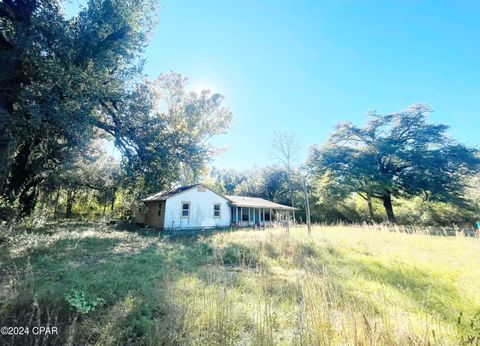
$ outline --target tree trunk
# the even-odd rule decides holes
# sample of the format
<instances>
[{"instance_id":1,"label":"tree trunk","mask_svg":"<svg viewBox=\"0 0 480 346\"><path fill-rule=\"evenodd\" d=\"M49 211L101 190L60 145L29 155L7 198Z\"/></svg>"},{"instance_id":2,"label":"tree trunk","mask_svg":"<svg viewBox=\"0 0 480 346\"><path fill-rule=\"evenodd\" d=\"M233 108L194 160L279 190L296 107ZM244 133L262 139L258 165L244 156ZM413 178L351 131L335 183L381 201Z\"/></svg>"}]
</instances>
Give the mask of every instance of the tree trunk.
<instances>
[{"instance_id":1,"label":"tree trunk","mask_svg":"<svg viewBox=\"0 0 480 346\"><path fill-rule=\"evenodd\" d=\"M56 198L55 196L54 212L53 217L55 221L57 218L58 204L60 192L60 187L58 187L57 189Z\"/></svg>"},{"instance_id":2,"label":"tree trunk","mask_svg":"<svg viewBox=\"0 0 480 346\"><path fill-rule=\"evenodd\" d=\"M5 183L7 179L9 166L10 146L10 140L7 134L7 125L9 122L9 115L5 109L0 104L0 195L3 195Z\"/></svg>"},{"instance_id":3,"label":"tree trunk","mask_svg":"<svg viewBox=\"0 0 480 346\"><path fill-rule=\"evenodd\" d=\"M111 207L110 209L112 213L114 211L115 197L115 192L113 192L111 202Z\"/></svg>"},{"instance_id":4,"label":"tree trunk","mask_svg":"<svg viewBox=\"0 0 480 346\"><path fill-rule=\"evenodd\" d=\"M70 190L67 191L66 211L65 217L67 218L71 218L73 213L72 214L74 195L74 191Z\"/></svg>"},{"instance_id":5,"label":"tree trunk","mask_svg":"<svg viewBox=\"0 0 480 346\"><path fill-rule=\"evenodd\" d=\"M295 207L294 199L294 195L293 188L291 183L289 183L290 194L290 198L291 206L294 207ZM295 210L292 211L293 224L296 224L296 221Z\"/></svg>"},{"instance_id":6,"label":"tree trunk","mask_svg":"<svg viewBox=\"0 0 480 346\"><path fill-rule=\"evenodd\" d=\"M6 188L6 194L9 198L9 202L12 203L21 195L22 189L27 181L33 178L34 174L32 170L28 167L29 159L32 149L33 142L31 139L27 139L21 146L11 166L10 179Z\"/></svg>"},{"instance_id":7,"label":"tree trunk","mask_svg":"<svg viewBox=\"0 0 480 346\"><path fill-rule=\"evenodd\" d=\"M388 193L382 197L383 205L385 209L387 217L387 221L390 223L395 223L395 218L393 210L392 202L391 197L391 193Z\"/></svg>"},{"instance_id":8,"label":"tree trunk","mask_svg":"<svg viewBox=\"0 0 480 346\"><path fill-rule=\"evenodd\" d=\"M19 216L21 217L30 216L33 212L36 204L37 194L37 187L32 184L30 184L34 186L28 186L23 189L22 190L19 197L20 212Z\"/></svg>"},{"instance_id":9,"label":"tree trunk","mask_svg":"<svg viewBox=\"0 0 480 346\"><path fill-rule=\"evenodd\" d=\"M367 203L369 215L370 220L373 221L374 221L374 214L372 202L371 196L368 193L367 195Z\"/></svg>"},{"instance_id":10,"label":"tree trunk","mask_svg":"<svg viewBox=\"0 0 480 346\"><path fill-rule=\"evenodd\" d=\"M37 195L37 187L40 180L37 178L30 161L30 157L32 152L32 148L39 143L38 138L34 137L32 138L28 138L21 146L10 167L10 178L6 186L4 191L9 203L12 204L18 199L20 212L19 217L30 216L34 209Z\"/></svg>"}]
</instances>

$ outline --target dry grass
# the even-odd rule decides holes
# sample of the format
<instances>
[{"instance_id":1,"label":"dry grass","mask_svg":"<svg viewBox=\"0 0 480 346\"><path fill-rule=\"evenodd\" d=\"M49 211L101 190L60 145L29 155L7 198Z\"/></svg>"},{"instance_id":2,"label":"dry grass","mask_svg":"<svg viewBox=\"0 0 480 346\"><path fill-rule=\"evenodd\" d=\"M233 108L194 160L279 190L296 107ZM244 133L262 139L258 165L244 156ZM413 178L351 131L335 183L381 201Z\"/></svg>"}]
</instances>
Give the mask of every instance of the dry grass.
<instances>
[{"instance_id":1,"label":"dry grass","mask_svg":"<svg viewBox=\"0 0 480 346\"><path fill-rule=\"evenodd\" d=\"M40 337L3 337L0 342L15 344L88 344L111 345L125 344L166 345L429 345L479 344L480 318L475 319L475 313L480 311L480 241L474 238L427 235L431 230L360 226L315 226L309 238L305 228L292 228L288 234L283 230L212 232L188 237L171 235L159 238L154 234L122 231L109 227L91 224L49 225L41 230L26 230L0 245L0 319L7 325L57 325L60 331L58 336ZM78 302L67 299L73 292L82 297Z\"/></svg>"}]
</instances>

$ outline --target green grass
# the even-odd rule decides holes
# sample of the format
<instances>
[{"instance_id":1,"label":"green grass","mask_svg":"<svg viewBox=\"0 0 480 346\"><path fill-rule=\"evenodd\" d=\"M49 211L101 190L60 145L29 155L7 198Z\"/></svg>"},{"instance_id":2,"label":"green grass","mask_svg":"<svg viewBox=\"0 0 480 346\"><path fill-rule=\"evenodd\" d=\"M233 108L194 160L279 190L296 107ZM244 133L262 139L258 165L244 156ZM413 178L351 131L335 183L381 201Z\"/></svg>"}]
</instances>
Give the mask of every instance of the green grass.
<instances>
[{"instance_id":1,"label":"green grass","mask_svg":"<svg viewBox=\"0 0 480 346\"><path fill-rule=\"evenodd\" d=\"M408 234L375 227L316 226L309 238L305 228L292 228L288 234L282 229L259 231L250 230L211 232L181 236L170 234L159 238L157 233L121 230L95 224L56 224L36 230L13 230L16 235L3 237L0 247L0 324L10 326L58 326L59 335L0 337L0 344L33 344L166 345L434 345L480 344L480 239Z\"/></svg>"}]
</instances>

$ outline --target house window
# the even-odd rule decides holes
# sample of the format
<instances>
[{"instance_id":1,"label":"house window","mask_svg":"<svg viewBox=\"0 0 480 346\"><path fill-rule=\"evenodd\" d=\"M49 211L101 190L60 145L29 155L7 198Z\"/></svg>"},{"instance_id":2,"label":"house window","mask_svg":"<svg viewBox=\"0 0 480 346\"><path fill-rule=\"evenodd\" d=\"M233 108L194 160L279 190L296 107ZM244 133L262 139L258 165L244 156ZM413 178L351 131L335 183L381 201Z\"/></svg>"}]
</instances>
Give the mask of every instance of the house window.
<instances>
[{"instance_id":1,"label":"house window","mask_svg":"<svg viewBox=\"0 0 480 346\"><path fill-rule=\"evenodd\" d=\"M213 217L219 218L220 216L221 204L214 204Z\"/></svg>"},{"instance_id":2,"label":"house window","mask_svg":"<svg viewBox=\"0 0 480 346\"><path fill-rule=\"evenodd\" d=\"M182 202L182 218L188 218L190 215L190 202Z\"/></svg>"},{"instance_id":3,"label":"house window","mask_svg":"<svg viewBox=\"0 0 480 346\"><path fill-rule=\"evenodd\" d=\"M249 221L249 213L250 209L248 208L241 208L242 212L242 221Z\"/></svg>"},{"instance_id":4,"label":"house window","mask_svg":"<svg viewBox=\"0 0 480 346\"><path fill-rule=\"evenodd\" d=\"M158 216L161 216L162 206L162 205L160 202L158 205Z\"/></svg>"}]
</instances>

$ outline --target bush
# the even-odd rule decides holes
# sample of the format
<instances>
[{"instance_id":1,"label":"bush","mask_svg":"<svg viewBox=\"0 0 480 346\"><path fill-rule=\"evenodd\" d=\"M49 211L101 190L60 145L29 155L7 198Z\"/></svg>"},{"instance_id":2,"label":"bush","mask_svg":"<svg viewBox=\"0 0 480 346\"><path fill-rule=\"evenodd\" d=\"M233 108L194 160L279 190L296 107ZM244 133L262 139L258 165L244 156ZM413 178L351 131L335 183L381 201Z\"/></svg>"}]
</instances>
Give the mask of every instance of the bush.
<instances>
[{"instance_id":1,"label":"bush","mask_svg":"<svg viewBox=\"0 0 480 346\"><path fill-rule=\"evenodd\" d=\"M225 247L221 249L218 255L221 261L225 265L232 265L230 266L241 265L251 267L256 267L260 263L258 255L251 249L241 244L230 244Z\"/></svg>"}]
</instances>

